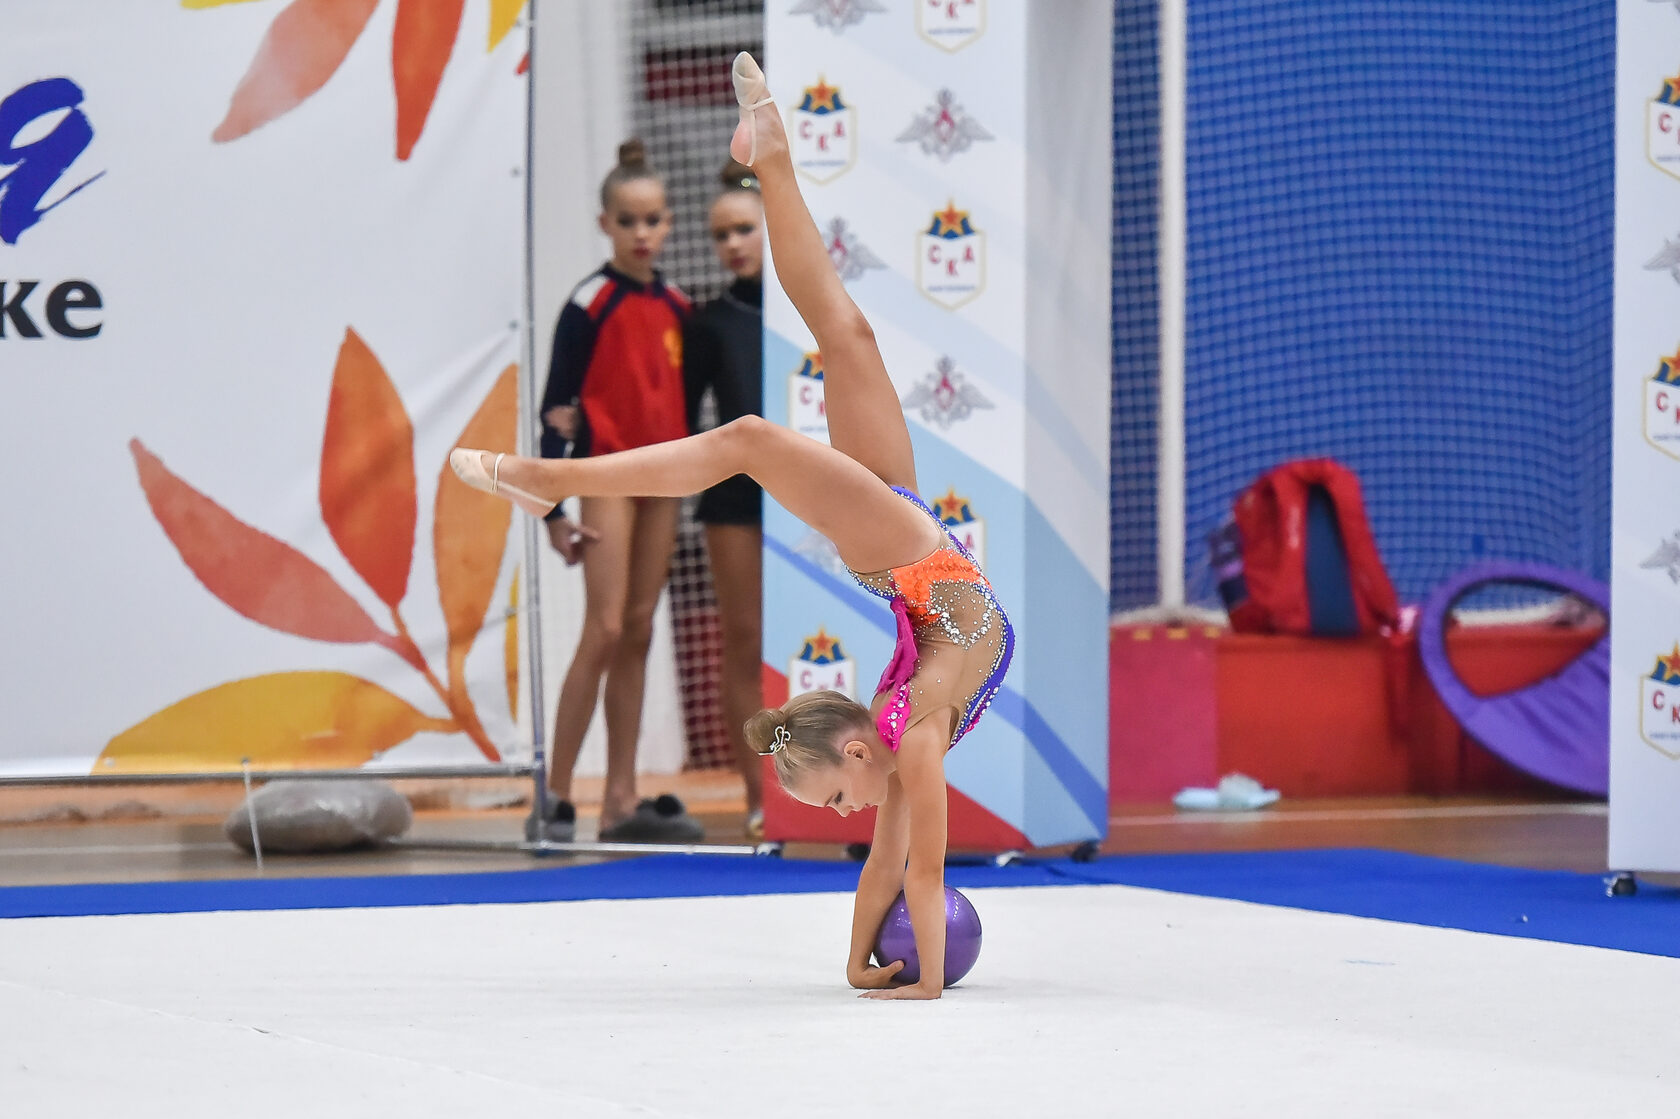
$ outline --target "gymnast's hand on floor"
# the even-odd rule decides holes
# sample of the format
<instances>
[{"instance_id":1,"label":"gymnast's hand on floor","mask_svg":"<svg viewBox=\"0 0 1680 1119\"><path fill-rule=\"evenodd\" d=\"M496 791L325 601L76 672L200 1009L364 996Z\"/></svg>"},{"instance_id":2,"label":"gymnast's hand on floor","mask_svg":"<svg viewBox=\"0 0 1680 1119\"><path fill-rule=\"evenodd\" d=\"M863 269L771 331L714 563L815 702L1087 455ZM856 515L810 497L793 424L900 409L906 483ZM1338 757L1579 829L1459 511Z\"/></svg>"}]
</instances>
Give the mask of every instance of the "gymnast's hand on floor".
<instances>
[{"instance_id":1,"label":"gymnast's hand on floor","mask_svg":"<svg viewBox=\"0 0 1680 1119\"><path fill-rule=\"evenodd\" d=\"M918 983L875 990L867 990L857 997L865 999L890 1000L930 1000L942 998L942 989L938 987L928 987Z\"/></svg>"},{"instance_id":2,"label":"gymnast's hand on floor","mask_svg":"<svg viewBox=\"0 0 1680 1119\"><path fill-rule=\"evenodd\" d=\"M865 965L860 968L848 968L847 980L852 987L867 991L877 990L887 988L897 974L904 967L904 961L895 961L883 967Z\"/></svg>"}]
</instances>

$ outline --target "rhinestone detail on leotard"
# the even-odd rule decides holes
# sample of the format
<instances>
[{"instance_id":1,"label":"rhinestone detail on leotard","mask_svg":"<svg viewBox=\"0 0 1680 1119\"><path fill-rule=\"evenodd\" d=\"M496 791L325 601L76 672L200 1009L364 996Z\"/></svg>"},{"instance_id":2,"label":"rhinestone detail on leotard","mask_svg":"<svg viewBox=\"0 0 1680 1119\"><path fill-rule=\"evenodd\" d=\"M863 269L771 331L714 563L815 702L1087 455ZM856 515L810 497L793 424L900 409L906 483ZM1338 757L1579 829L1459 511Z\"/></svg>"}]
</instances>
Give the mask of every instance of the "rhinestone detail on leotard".
<instances>
[{"instance_id":1,"label":"rhinestone detail on leotard","mask_svg":"<svg viewBox=\"0 0 1680 1119\"><path fill-rule=\"evenodd\" d=\"M876 720L883 737L894 750L910 722L912 692L927 690L918 678L923 669L923 646L929 642L943 642L967 651L990 641L997 630L997 648L981 684L965 696L952 731L951 746L973 727L999 690L1013 651L1013 631L990 585L971 556L920 499L910 491L894 488L938 523L947 540L934 553L914 563L886 571L852 574L862 588L891 601L898 624L896 647L875 694L890 696ZM931 683L944 684L942 676Z\"/></svg>"}]
</instances>

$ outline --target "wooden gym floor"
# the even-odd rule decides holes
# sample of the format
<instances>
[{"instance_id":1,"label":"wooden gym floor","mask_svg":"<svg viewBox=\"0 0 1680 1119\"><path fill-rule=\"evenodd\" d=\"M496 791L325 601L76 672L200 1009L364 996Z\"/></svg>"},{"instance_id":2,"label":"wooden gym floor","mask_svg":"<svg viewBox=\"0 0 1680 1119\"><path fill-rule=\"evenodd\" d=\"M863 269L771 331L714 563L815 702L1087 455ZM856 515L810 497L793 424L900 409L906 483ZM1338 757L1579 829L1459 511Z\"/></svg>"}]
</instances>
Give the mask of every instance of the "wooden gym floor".
<instances>
[{"instance_id":1,"label":"wooden gym floor","mask_svg":"<svg viewBox=\"0 0 1680 1119\"><path fill-rule=\"evenodd\" d=\"M1114 811L1104 853L1172 853L1338 847L1372 847L1503 865L1596 872L1606 870L1606 809L1599 802L1471 799L1381 798L1281 802L1257 813L1182 813L1165 804L1123 806ZM224 839L220 822L240 797L239 787L132 786L91 790L62 788L0 789L0 885L145 881L249 877L258 874L253 860ZM522 869L537 864L532 856L517 851L431 849L409 846L326 856L269 856L263 873L273 876L410 874ZM500 791L501 806L466 807L473 798L497 800L460 782L452 796L407 790L418 806L408 841L518 840L525 813L517 786ZM644 791L674 791L706 823L709 843L742 843L744 811L737 780L727 771L704 771L644 781ZM593 833L598 788L580 788L581 836ZM789 844L789 856L844 857L833 845Z\"/></svg>"}]
</instances>

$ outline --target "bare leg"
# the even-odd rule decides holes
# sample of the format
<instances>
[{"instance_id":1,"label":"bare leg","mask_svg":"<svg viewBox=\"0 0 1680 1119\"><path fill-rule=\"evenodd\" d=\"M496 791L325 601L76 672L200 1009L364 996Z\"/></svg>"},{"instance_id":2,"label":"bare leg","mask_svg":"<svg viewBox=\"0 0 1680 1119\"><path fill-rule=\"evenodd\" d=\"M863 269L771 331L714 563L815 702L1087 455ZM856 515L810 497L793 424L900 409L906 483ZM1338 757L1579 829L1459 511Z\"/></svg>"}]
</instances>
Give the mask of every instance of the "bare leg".
<instances>
[{"instance_id":1,"label":"bare leg","mask_svg":"<svg viewBox=\"0 0 1680 1119\"><path fill-rule=\"evenodd\" d=\"M585 497L581 502L581 523L600 532L600 539L591 545L584 557L585 619L576 651L562 685L556 711L548 784L556 799L570 800L573 771L600 696L602 678L615 657L621 638L628 591L633 513L632 501L621 497Z\"/></svg>"},{"instance_id":2,"label":"bare leg","mask_svg":"<svg viewBox=\"0 0 1680 1119\"><path fill-rule=\"evenodd\" d=\"M701 434L621 452L578 459L540 459L504 456L499 474L506 483L551 503L567 496L681 496L697 492L739 472L753 477L789 512L833 541L844 561L856 571L874 571L915 562L936 549L944 536L920 510L895 496L879 478L842 452L753 415ZM458 450L453 457L471 455Z\"/></svg>"},{"instance_id":3,"label":"bare leg","mask_svg":"<svg viewBox=\"0 0 1680 1119\"><path fill-rule=\"evenodd\" d=\"M646 668L655 609L667 580L676 537L681 502L672 498L635 498L634 525L630 543L628 592L623 615L623 628L614 659L608 667L605 691L605 712L607 739L607 774L600 826L608 828L632 815L637 805L636 763L643 712Z\"/></svg>"},{"instance_id":4,"label":"bare leg","mask_svg":"<svg viewBox=\"0 0 1680 1119\"><path fill-rule=\"evenodd\" d=\"M706 526L707 548L715 592L718 600L722 637L720 685L723 714L736 761L743 779L748 813L762 806L761 762L759 756L745 743L744 722L763 707L762 682L762 529L751 525L715 524Z\"/></svg>"},{"instance_id":5,"label":"bare leg","mask_svg":"<svg viewBox=\"0 0 1680 1119\"><path fill-rule=\"evenodd\" d=\"M916 489L914 458L900 400L888 374L870 326L845 289L800 192L777 105L767 105L751 113L757 148L752 169L758 174L776 277L815 339L823 358L825 402L831 446L866 466L888 485ZM739 160L749 156L752 138L744 121L731 144L731 152Z\"/></svg>"}]
</instances>

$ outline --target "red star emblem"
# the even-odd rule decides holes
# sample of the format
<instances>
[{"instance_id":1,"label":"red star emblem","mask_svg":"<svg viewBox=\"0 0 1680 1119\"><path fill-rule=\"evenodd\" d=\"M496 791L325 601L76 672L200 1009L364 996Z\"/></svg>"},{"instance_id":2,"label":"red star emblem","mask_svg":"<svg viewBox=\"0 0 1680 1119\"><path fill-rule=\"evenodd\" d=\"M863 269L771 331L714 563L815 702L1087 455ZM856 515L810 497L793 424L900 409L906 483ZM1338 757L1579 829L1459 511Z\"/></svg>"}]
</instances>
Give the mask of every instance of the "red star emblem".
<instances>
[{"instance_id":1,"label":"red star emblem","mask_svg":"<svg viewBox=\"0 0 1680 1119\"><path fill-rule=\"evenodd\" d=\"M935 228L933 232L935 236L942 236L948 233L960 234L964 223L969 216L968 212L958 210L952 200L945 211L935 213Z\"/></svg>"},{"instance_id":2,"label":"red star emblem","mask_svg":"<svg viewBox=\"0 0 1680 1119\"><path fill-rule=\"evenodd\" d=\"M826 78L820 76L818 83L814 86L805 88L804 93L809 102L810 111L831 110L838 109L835 100L839 91L837 87L831 87L826 82Z\"/></svg>"},{"instance_id":3,"label":"red star emblem","mask_svg":"<svg viewBox=\"0 0 1680 1119\"><path fill-rule=\"evenodd\" d=\"M1659 655L1658 662L1669 674L1680 675L1680 642L1677 641L1671 654L1665 656Z\"/></svg>"},{"instance_id":4,"label":"red star emblem","mask_svg":"<svg viewBox=\"0 0 1680 1119\"><path fill-rule=\"evenodd\" d=\"M832 659L836 643L834 639L827 635L823 629L819 628L818 634L808 640L811 647L813 659Z\"/></svg>"},{"instance_id":5,"label":"red star emblem","mask_svg":"<svg viewBox=\"0 0 1680 1119\"><path fill-rule=\"evenodd\" d=\"M942 521L959 515L962 507L967 503L967 499L956 494L953 486L945 496L937 499L934 505L934 510Z\"/></svg>"}]
</instances>

